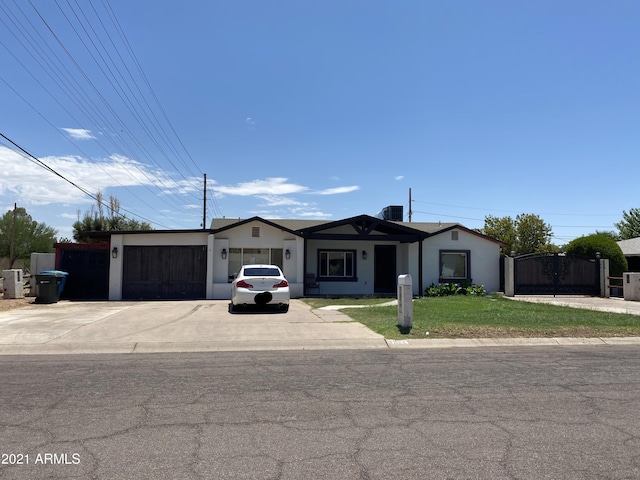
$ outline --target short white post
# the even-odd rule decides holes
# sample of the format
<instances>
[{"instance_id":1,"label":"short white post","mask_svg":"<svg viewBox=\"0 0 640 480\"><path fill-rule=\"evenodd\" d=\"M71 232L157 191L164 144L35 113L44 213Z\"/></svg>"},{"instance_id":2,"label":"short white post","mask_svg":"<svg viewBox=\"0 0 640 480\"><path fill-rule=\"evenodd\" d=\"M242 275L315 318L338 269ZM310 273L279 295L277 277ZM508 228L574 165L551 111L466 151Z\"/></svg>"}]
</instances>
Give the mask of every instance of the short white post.
<instances>
[{"instance_id":1,"label":"short white post","mask_svg":"<svg viewBox=\"0 0 640 480\"><path fill-rule=\"evenodd\" d=\"M411 275L407 274L398 276L398 325L403 328L411 328L413 324L413 303L412 305L413 295L412 280Z\"/></svg>"}]
</instances>

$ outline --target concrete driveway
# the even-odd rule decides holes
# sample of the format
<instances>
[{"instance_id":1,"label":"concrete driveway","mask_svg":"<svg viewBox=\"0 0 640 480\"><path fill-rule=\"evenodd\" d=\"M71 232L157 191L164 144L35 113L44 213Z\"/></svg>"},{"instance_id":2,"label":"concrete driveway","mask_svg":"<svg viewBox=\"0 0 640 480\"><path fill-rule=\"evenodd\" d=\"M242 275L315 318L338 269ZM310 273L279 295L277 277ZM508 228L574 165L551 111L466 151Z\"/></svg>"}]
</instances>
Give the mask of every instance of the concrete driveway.
<instances>
[{"instance_id":1,"label":"concrete driveway","mask_svg":"<svg viewBox=\"0 0 640 480\"><path fill-rule=\"evenodd\" d=\"M553 305L615 313L619 313L636 315L640 315L640 302L632 301L627 301L621 298L608 298L594 297L579 295L569 295L553 296L547 295L519 295L510 298L513 300L537 303L544 303Z\"/></svg>"},{"instance_id":2,"label":"concrete driveway","mask_svg":"<svg viewBox=\"0 0 640 480\"><path fill-rule=\"evenodd\" d=\"M429 339L386 340L360 323L353 322L341 312L330 307L313 310L301 300L292 300L288 314L277 311L230 313L228 300L199 300L195 301L86 302L63 301L49 305L31 304L25 307L0 313L0 355L29 354L133 353L276 350L455 348L524 346L621 345L640 345L640 337L595 338ZM513 300L540 302L558 305L640 315L640 302L628 302L621 299L606 299L587 297L531 297L517 296Z\"/></svg>"},{"instance_id":3,"label":"concrete driveway","mask_svg":"<svg viewBox=\"0 0 640 480\"><path fill-rule=\"evenodd\" d=\"M0 354L118 353L181 352L195 351L319 349L342 348L387 348L384 338L339 312L313 310L301 300L292 300L288 314L275 311L229 313L229 301L215 300L192 301L80 302L63 301L47 305L31 304L25 307L0 313Z\"/></svg>"}]
</instances>

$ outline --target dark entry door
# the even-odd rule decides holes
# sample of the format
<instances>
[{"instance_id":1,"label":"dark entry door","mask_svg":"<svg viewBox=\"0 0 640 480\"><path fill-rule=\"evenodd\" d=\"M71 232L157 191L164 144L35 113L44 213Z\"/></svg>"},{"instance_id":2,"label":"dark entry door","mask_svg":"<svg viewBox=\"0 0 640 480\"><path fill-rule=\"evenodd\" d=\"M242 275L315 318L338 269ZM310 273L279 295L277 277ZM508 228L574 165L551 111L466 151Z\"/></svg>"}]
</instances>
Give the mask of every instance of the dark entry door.
<instances>
[{"instance_id":1,"label":"dark entry door","mask_svg":"<svg viewBox=\"0 0 640 480\"><path fill-rule=\"evenodd\" d=\"M374 245L374 293L396 293L396 245Z\"/></svg>"},{"instance_id":2,"label":"dark entry door","mask_svg":"<svg viewBox=\"0 0 640 480\"><path fill-rule=\"evenodd\" d=\"M123 299L201 299L206 297L206 278L207 254L205 246L124 246L123 283Z\"/></svg>"}]
</instances>

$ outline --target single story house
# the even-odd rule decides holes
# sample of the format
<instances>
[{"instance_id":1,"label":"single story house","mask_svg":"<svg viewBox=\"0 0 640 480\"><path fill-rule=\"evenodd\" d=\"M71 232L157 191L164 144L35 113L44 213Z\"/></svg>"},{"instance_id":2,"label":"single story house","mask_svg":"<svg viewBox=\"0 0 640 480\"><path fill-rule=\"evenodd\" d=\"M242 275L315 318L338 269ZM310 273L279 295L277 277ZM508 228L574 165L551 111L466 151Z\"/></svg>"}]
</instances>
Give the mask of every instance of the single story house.
<instances>
[{"instance_id":1,"label":"single story house","mask_svg":"<svg viewBox=\"0 0 640 480\"><path fill-rule=\"evenodd\" d=\"M640 272L640 237L636 238L619 241L617 243L620 247L623 253L627 260L628 264L628 272Z\"/></svg>"},{"instance_id":2,"label":"single story house","mask_svg":"<svg viewBox=\"0 0 640 480\"><path fill-rule=\"evenodd\" d=\"M289 281L292 297L342 295L395 295L398 274L411 274L414 295L420 296L431 283L471 281L483 285L487 291L498 291L500 286L500 242L456 223L416 223L388 220L367 215L360 215L336 221L264 219L258 216L246 219L219 218L212 220L211 229L195 230L116 232L102 232L97 235L109 236L109 299L229 299L231 291L230 284L242 265L264 263L280 265Z\"/></svg>"}]
</instances>

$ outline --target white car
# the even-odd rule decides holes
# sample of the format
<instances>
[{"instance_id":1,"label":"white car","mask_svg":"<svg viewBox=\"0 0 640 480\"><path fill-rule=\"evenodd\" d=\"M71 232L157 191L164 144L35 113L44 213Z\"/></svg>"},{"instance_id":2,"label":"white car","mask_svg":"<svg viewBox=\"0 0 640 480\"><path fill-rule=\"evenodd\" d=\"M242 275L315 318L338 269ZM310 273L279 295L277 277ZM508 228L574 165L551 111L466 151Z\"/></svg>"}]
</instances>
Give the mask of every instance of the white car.
<instances>
[{"instance_id":1,"label":"white car","mask_svg":"<svg viewBox=\"0 0 640 480\"><path fill-rule=\"evenodd\" d=\"M231 285L231 311L235 310L239 306L245 306L249 305L264 306L271 305L278 306L282 311L287 312L289 307L290 295L289 284L280 268L275 265L243 265Z\"/></svg>"}]
</instances>

